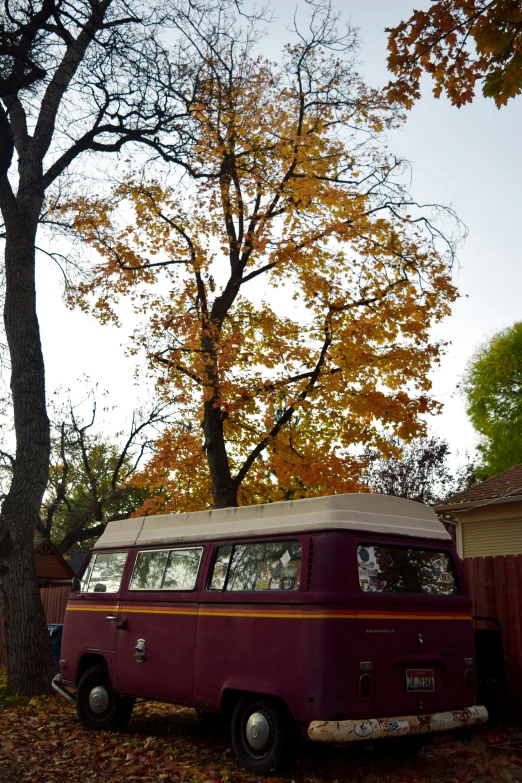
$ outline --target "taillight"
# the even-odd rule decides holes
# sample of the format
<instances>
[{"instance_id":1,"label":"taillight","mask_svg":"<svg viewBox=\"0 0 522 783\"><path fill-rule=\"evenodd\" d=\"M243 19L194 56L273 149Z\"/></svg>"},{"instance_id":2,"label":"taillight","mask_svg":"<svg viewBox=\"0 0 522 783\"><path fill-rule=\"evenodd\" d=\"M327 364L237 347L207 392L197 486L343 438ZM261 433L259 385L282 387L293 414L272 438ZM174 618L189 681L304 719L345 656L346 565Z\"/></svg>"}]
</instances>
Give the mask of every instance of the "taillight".
<instances>
[{"instance_id":1,"label":"taillight","mask_svg":"<svg viewBox=\"0 0 522 783\"><path fill-rule=\"evenodd\" d=\"M469 668L465 670L464 679L464 686L466 690L471 691L474 689L474 670Z\"/></svg>"},{"instance_id":2,"label":"taillight","mask_svg":"<svg viewBox=\"0 0 522 783\"><path fill-rule=\"evenodd\" d=\"M362 699L367 699L371 697L372 693L372 679L370 674L364 674L360 676L359 689L359 694Z\"/></svg>"}]
</instances>

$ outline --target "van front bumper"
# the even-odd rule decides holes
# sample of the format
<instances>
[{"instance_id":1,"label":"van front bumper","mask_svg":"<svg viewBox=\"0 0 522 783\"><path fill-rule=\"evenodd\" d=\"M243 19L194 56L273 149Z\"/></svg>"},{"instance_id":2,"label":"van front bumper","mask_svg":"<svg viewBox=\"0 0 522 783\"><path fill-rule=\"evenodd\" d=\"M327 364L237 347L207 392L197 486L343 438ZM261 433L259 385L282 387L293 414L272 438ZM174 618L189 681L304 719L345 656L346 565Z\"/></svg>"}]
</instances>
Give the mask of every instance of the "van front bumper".
<instances>
[{"instance_id":1,"label":"van front bumper","mask_svg":"<svg viewBox=\"0 0 522 783\"><path fill-rule=\"evenodd\" d=\"M51 684L53 689L60 695L67 700L71 702L75 702L75 694L66 689L61 680L61 674L57 674L53 679Z\"/></svg>"},{"instance_id":2,"label":"van front bumper","mask_svg":"<svg viewBox=\"0 0 522 783\"><path fill-rule=\"evenodd\" d=\"M485 706L474 706L467 708L451 711L419 715L409 715L396 717L360 720L328 721L314 721L309 724L308 733L311 740L326 742L349 742L416 735L422 735L437 732L445 732L450 730L482 724L488 721L488 714Z\"/></svg>"}]
</instances>

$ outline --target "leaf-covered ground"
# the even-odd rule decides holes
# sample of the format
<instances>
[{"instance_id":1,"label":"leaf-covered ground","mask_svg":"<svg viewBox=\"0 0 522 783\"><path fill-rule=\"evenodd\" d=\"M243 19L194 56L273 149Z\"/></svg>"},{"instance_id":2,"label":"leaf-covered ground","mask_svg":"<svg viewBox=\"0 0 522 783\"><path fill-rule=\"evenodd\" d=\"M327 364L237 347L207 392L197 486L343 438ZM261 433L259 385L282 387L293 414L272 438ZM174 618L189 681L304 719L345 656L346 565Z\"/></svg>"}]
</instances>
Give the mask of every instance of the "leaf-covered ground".
<instances>
[{"instance_id":1,"label":"leaf-covered ground","mask_svg":"<svg viewBox=\"0 0 522 783\"><path fill-rule=\"evenodd\" d=\"M0 687L0 783L118 783L132 781L178 783L259 783L260 779L246 772L236 763L226 729L207 729L200 724L193 710L148 702L138 703L128 728L120 733L84 731L76 717L75 708L58 697L31 699L5 698ZM474 732L461 739L442 737L419 753L405 760L396 759L378 745L353 747L318 745L304 739L296 768L284 778L272 779L269 783L373 783L469 783L498 783L522 780L522 735L515 731L493 731L485 729Z\"/></svg>"}]
</instances>

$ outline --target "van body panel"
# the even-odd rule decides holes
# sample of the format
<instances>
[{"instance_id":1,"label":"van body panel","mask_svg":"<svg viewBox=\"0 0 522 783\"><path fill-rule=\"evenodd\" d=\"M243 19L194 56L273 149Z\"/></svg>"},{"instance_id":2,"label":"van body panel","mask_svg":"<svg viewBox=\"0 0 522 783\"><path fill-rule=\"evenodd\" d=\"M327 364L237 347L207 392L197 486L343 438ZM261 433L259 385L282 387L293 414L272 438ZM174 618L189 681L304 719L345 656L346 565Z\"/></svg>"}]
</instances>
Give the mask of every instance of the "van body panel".
<instances>
[{"instance_id":1,"label":"van body panel","mask_svg":"<svg viewBox=\"0 0 522 783\"><path fill-rule=\"evenodd\" d=\"M129 599L128 594L123 596L120 616L123 627L118 628L117 659L115 687L118 692L147 698L191 704L193 699L194 648L197 623L197 604L194 599L185 601L160 600L165 597L144 593ZM139 664L135 658L136 646L141 638L145 641L145 660Z\"/></svg>"},{"instance_id":2,"label":"van body panel","mask_svg":"<svg viewBox=\"0 0 522 783\"><path fill-rule=\"evenodd\" d=\"M119 596L90 593L79 594L71 593L67 604L66 615L67 632L65 642L62 641L62 657L67 657L67 647L71 644L75 650L86 648L102 651L114 650L116 646L116 622L107 619L107 617L117 616L119 611Z\"/></svg>"},{"instance_id":3,"label":"van body panel","mask_svg":"<svg viewBox=\"0 0 522 783\"><path fill-rule=\"evenodd\" d=\"M67 661L67 669L61 669L62 675L62 683L68 687L76 686L81 678L81 675L86 668L83 664L87 657L95 656L103 661L107 667L112 682L116 674L116 656L115 651L102 650L91 647L87 647L80 650L74 662L74 668L71 669L69 663L70 658L61 659ZM64 656L64 649L62 645L61 655Z\"/></svg>"},{"instance_id":4,"label":"van body panel","mask_svg":"<svg viewBox=\"0 0 522 783\"><path fill-rule=\"evenodd\" d=\"M219 711L224 692L228 690L255 692L280 696L297 719L304 700L302 680L303 589L284 593L264 592L218 592L207 589L201 591L196 639L194 674L194 702L198 708ZM308 540L305 536L285 534L278 537L284 540L291 538L301 544L302 555L300 585L306 584L306 566L308 559ZM212 566L216 550L228 541L215 542L209 557L209 566ZM255 538L260 543L278 538L271 536ZM238 543L246 541L238 536ZM208 585L208 577L202 587Z\"/></svg>"},{"instance_id":5,"label":"van body panel","mask_svg":"<svg viewBox=\"0 0 522 783\"><path fill-rule=\"evenodd\" d=\"M333 720L338 719L342 716L360 715L366 706L368 715L372 714L371 704L361 705L358 692L358 653L354 640L356 629L356 614L351 605L337 606L334 611L325 611L325 604L318 604L307 607L305 614L307 618L304 623L304 672L305 692L300 719L307 722L329 716Z\"/></svg>"},{"instance_id":6,"label":"van body panel","mask_svg":"<svg viewBox=\"0 0 522 783\"><path fill-rule=\"evenodd\" d=\"M299 696L302 692L302 607L298 604L282 604L238 603L224 602L200 604L195 659L195 680L194 701L196 706L205 709L219 711L224 691L234 690L276 695L283 699L296 718L299 711Z\"/></svg>"}]
</instances>

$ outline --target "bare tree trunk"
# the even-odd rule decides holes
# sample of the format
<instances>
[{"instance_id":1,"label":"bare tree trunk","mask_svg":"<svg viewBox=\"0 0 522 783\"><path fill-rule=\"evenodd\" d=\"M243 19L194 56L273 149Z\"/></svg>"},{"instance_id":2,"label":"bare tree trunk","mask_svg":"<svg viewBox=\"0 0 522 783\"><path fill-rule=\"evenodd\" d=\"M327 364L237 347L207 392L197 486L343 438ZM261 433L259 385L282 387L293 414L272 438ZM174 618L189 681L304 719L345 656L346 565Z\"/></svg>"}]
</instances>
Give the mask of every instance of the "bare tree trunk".
<instances>
[{"instance_id":1,"label":"bare tree trunk","mask_svg":"<svg viewBox=\"0 0 522 783\"><path fill-rule=\"evenodd\" d=\"M35 527L48 477L50 443L48 418L46 411L44 366L36 307L35 276L35 237L41 202L37 195L29 210L25 204L23 210L13 200L4 211L7 233L5 253L6 287L4 319L12 366L11 385L17 446L11 486L2 508L0 519L0 612L3 630L9 688L10 692L28 695L49 692L51 678L56 669L37 583L32 551Z\"/></svg>"},{"instance_id":2,"label":"bare tree trunk","mask_svg":"<svg viewBox=\"0 0 522 783\"><path fill-rule=\"evenodd\" d=\"M51 679L58 669L51 647L45 616L36 579L36 572L32 551L32 540L27 547L21 544L15 547L6 562L2 557L2 577L0 577L0 604L9 692L28 696L51 693Z\"/></svg>"},{"instance_id":3,"label":"bare tree trunk","mask_svg":"<svg viewBox=\"0 0 522 783\"><path fill-rule=\"evenodd\" d=\"M203 427L205 438L205 447L212 483L212 489L215 508L234 507L238 505L237 494L237 484L231 476L223 429L223 416L219 408L215 407L212 400L205 402Z\"/></svg>"}]
</instances>

